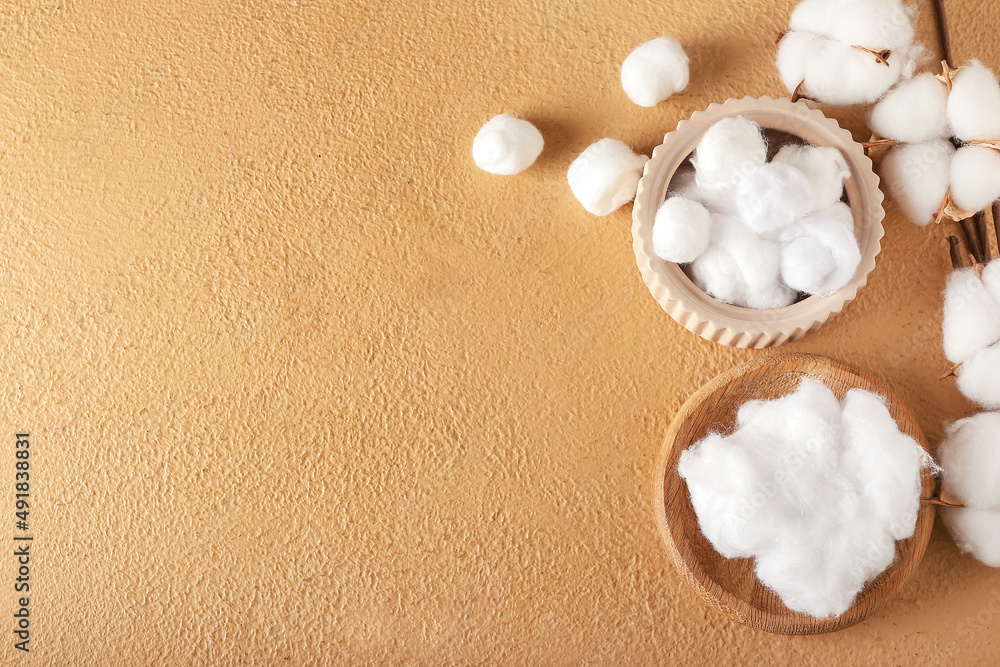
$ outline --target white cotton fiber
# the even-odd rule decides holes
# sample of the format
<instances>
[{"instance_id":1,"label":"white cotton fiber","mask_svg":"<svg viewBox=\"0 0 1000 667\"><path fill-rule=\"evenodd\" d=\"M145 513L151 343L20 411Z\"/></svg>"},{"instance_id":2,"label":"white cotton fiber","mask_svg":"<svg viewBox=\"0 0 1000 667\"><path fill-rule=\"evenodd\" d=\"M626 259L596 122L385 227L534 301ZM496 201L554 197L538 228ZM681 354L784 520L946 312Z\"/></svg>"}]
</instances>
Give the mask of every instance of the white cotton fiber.
<instances>
[{"instance_id":1,"label":"white cotton fiber","mask_svg":"<svg viewBox=\"0 0 1000 667\"><path fill-rule=\"evenodd\" d=\"M573 193L588 212L598 216L608 215L633 199L647 158L636 154L624 143L618 140L606 138L591 145L572 162L567 173L567 179Z\"/></svg>"},{"instance_id":2,"label":"white cotton fiber","mask_svg":"<svg viewBox=\"0 0 1000 667\"><path fill-rule=\"evenodd\" d=\"M709 244L711 227L711 214L703 205L681 196L675 196L666 200L659 208L655 216L652 237L652 241L655 254L663 260L680 264L691 262L704 253Z\"/></svg>"},{"instance_id":3,"label":"white cotton fiber","mask_svg":"<svg viewBox=\"0 0 1000 667\"><path fill-rule=\"evenodd\" d=\"M478 168L493 174L504 175L513 175L522 172L533 164L542 151L544 143L542 135L530 122L505 114L499 114L486 123L477 134L473 143L472 154Z\"/></svg>"},{"instance_id":4,"label":"white cotton fiber","mask_svg":"<svg viewBox=\"0 0 1000 667\"><path fill-rule=\"evenodd\" d=\"M792 288L808 294L825 295L832 294L849 283L857 271L861 258L859 247L852 230L834 216L826 217L819 214L814 214L797 222L782 235L781 264L781 276L784 283Z\"/></svg>"},{"instance_id":5,"label":"white cotton fiber","mask_svg":"<svg viewBox=\"0 0 1000 667\"><path fill-rule=\"evenodd\" d=\"M941 512L944 523L951 533L958 547L989 567L1000 567L1000 509L992 510L942 508Z\"/></svg>"},{"instance_id":6,"label":"white cotton fiber","mask_svg":"<svg viewBox=\"0 0 1000 667\"><path fill-rule=\"evenodd\" d=\"M1000 344L995 344L989 347L978 350L965 360L958 374L956 384L960 391L969 399L990 410L1000 410ZM1000 489L1000 477L996 484Z\"/></svg>"},{"instance_id":7,"label":"white cotton fiber","mask_svg":"<svg viewBox=\"0 0 1000 667\"><path fill-rule=\"evenodd\" d=\"M663 36L644 43L631 52L622 64L621 73L621 80L624 91L635 104L645 107L652 107L687 87L689 80L689 59L679 42L671 37Z\"/></svg>"},{"instance_id":8,"label":"white cotton fiber","mask_svg":"<svg viewBox=\"0 0 1000 667\"><path fill-rule=\"evenodd\" d=\"M943 330L943 344L946 358L953 363L961 363L979 350L1000 340L1000 304L993 298L976 272L972 269L954 270L948 277L944 297Z\"/></svg>"},{"instance_id":9,"label":"white cotton fiber","mask_svg":"<svg viewBox=\"0 0 1000 667\"><path fill-rule=\"evenodd\" d=\"M805 94L815 100L834 105L848 105L872 103L888 91L900 78L904 58L890 57L888 66L877 61L873 55L847 44L828 39L806 32L790 32L782 39L778 49L777 64L781 79L789 92L795 92L800 84L804 84Z\"/></svg>"},{"instance_id":10,"label":"white cotton fiber","mask_svg":"<svg viewBox=\"0 0 1000 667\"><path fill-rule=\"evenodd\" d=\"M826 208L819 209L814 212L814 216L823 219L835 221L843 227L853 234L855 229L854 216L848 204L839 201Z\"/></svg>"},{"instance_id":11,"label":"white cotton fiber","mask_svg":"<svg viewBox=\"0 0 1000 667\"><path fill-rule=\"evenodd\" d=\"M908 49L913 42L914 32L909 15L900 0L804 0L792 11L789 26L792 30L811 32L840 42L862 46L876 51L886 49L897 51Z\"/></svg>"},{"instance_id":12,"label":"white cotton fiber","mask_svg":"<svg viewBox=\"0 0 1000 667\"><path fill-rule=\"evenodd\" d=\"M723 557L755 557L757 579L777 593L789 608L820 618L836 617L848 609L865 584L893 564L896 541L913 535L919 506L921 472L930 459L913 439L901 433L879 397L860 390L850 391L842 404L822 382L804 378L796 391L775 401L750 401L737 412L738 428L730 435L712 434L683 452L677 470L686 483L703 534Z\"/></svg>"},{"instance_id":13,"label":"white cotton fiber","mask_svg":"<svg viewBox=\"0 0 1000 667\"><path fill-rule=\"evenodd\" d=\"M773 163L787 165L800 171L809 183L815 197L815 208L820 209L831 206L842 199L845 180L850 177L850 170L842 153L836 148L828 146L817 146L798 144L789 144L780 149L773 159Z\"/></svg>"},{"instance_id":14,"label":"white cotton fiber","mask_svg":"<svg viewBox=\"0 0 1000 667\"><path fill-rule=\"evenodd\" d=\"M987 264L982 273L982 281L988 293L1000 304L1000 260L995 260Z\"/></svg>"},{"instance_id":15,"label":"white cotton fiber","mask_svg":"<svg viewBox=\"0 0 1000 667\"><path fill-rule=\"evenodd\" d=\"M712 242L724 248L735 265L744 290L742 296L733 302L737 305L754 309L769 309L780 308L790 305L795 301L795 292L780 284L780 246L775 242L761 237L751 232L734 216L716 216L713 220L713 233Z\"/></svg>"},{"instance_id":16,"label":"white cotton fiber","mask_svg":"<svg viewBox=\"0 0 1000 667\"><path fill-rule=\"evenodd\" d=\"M876 135L886 138L909 143L922 143L937 140L948 139L951 135L948 123L947 109L949 96L947 86L930 73L924 73L900 84L890 91L872 110L869 121L869 126Z\"/></svg>"},{"instance_id":17,"label":"white cotton fiber","mask_svg":"<svg viewBox=\"0 0 1000 667\"><path fill-rule=\"evenodd\" d=\"M962 141L983 140L1000 140L1000 87L994 74L977 60L973 60L958 72L954 79L951 93L948 100L947 113L953 134Z\"/></svg>"},{"instance_id":18,"label":"white cotton fiber","mask_svg":"<svg viewBox=\"0 0 1000 667\"><path fill-rule=\"evenodd\" d=\"M959 421L948 427L945 440L938 449L937 457L942 470L942 483L945 489L959 499L968 507L979 509L1000 509L1000 413L982 413Z\"/></svg>"},{"instance_id":19,"label":"white cotton fiber","mask_svg":"<svg viewBox=\"0 0 1000 667\"><path fill-rule=\"evenodd\" d=\"M690 264L690 276L697 287L717 300L738 306L744 302L747 289L741 273L735 261L726 249L717 245L710 245L703 254Z\"/></svg>"},{"instance_id":20,"label":"white cotton fiber","mask_svg":"<svg viewBox=\"0 0 1000 667\"><path fill-rule=\"evenodd\" d=\"M902 144L891 148L882 161L880 173L889 191L908 219L918 225L925 226L931 222L941 207L949 188L952 170L952 160L955 153L955 147L947 140L920 144Z\"/></svg>"},{"instance_id":21,"label":"white cotton fiber","mask_svg":"<svg viewBox=\"0 0 1000 667\"><path fill-rule=\"evenodd\" d=\"M984 210L1000 197L1000 152L982 146L966 145L957 150L952 161L950 181L951 185L951 197L954 204L961 209L974 212Z\"/></svg>"},{"instance_id":22,"label":"white cotton fiber","mask_svg":"<svg viewBox=\"0 0 1000 667\"><path fill-rule=\"evenodd\" d=\"M696 172L696 183L700 188L717 191L736 188L742 178L765 163L767 159L767 146L759 126L750 120L740 117L730 117L719 121L706 131L696 149L692 159Z\"/></svg>"},{"instance_id":23,"label":"white cotton fiber","mask_svg":"<svg viewBox=\"0 0 1000 667\"><path fill-rule=\"evenodd\" d=\"M770 163L761 166L748 174L741 180L736 192L736 201L741 220L750 230L762 234L776 234L793 222L813 210L816 203L816 198L809 182L801 171L786 164Z\"/></svg>"}]
</instances>

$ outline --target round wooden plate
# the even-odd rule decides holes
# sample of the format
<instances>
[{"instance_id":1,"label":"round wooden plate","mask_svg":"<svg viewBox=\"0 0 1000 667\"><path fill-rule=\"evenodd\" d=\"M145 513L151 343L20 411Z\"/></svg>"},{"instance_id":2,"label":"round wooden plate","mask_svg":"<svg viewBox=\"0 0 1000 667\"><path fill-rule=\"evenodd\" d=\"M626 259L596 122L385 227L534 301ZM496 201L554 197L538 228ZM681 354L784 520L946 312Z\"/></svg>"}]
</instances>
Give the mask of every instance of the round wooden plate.
<instances>
[{"instance_id":1,"label":"round wooden plate","mask_svg":"<svg viewBox=\"0 0 1000 667\"><path fill-rule=\"evenodd\" d=\"M871 375L824 357L801 354L768 355L720 376L694 394L681 409L668 430L654 484L657 522L669 554L686 582L713 608L750 627L781 634L815 634L841 630L862 620L896 595L918 566L928 543L934 520L934 506L922 502L913 537L896 543L896 561L883 573L867 585L844 615L830 619L819 619L788 609L777 595L762 585L755 576L753 559L727 559L718 554L701 533L685 482L677 473L677 462L683 450L705 437L709 431L728 432L733 429L738 408L749 400L778 398L794 391L803 376L822 380L841 400L850 389L861 388L882 395L901 430L927 449L927 442L914 415L890 388ZM934 476L926 472L922 480L924 498L933 497Z\"/></svg>"}]
</instances>

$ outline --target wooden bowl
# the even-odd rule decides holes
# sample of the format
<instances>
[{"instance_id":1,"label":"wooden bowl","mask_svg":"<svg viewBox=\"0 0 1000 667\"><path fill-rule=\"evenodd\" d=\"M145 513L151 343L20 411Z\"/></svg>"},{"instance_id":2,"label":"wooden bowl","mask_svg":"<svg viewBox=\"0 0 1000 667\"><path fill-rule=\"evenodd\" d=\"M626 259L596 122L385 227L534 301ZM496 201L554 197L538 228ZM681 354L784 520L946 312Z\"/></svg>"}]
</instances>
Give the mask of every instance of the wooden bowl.
<instances>
[{"instance_id":1,"label":"wooden bowl","mask_svg":"<svg viewBox=\"0 0 1000 667\"><path fill-rule=\"evenodd\" d=\"M774 399L792 393L803 376L822 380L841 400L850 389L862 388L885 397L890 412L901 430L927 449L927 443L915 417L890 388L870 375L824 357L800 354L766 356L719 376L694 394L679 411L668 430L654 482L654 500L657 523L670 556L684 579L709 606L750 627L778 634L814 634L835 631L857 623L894 597L918 566L928 544L934 520L935 506L922 502L913 537L897 542L895 562L885 571L866 585L847 612L833 619L819 619L788 609L777 595L762 585L755 576L753 559L726 559L718 553L700 531L686 484L676 471L681 452L713 431L729 432L734 426L738 408L751 399ZM933 497L935 480L929 472L922 478L922 498Z\"/></svg>"},{"instance_id":2,"label":"wooden bowl","mask_svg":"<svg viewBox=\"0 0 1000 667\"><path fill-rule=\"evenodd\" d=\"M719 344L743 348L762 348L776 346L797 340L818 329L839 313L854 299L874 268L884 230L881 223L884 217L883 198L871 161L849 132L803 101L793 103L788 99L748 98L713 105L679 124L653 152L640 181L633 210L633 245L639 270L652 295L669 315L688 330ZM717 301L696 286L681 267L657 257L652 248L652 229L656 211L664 200L674 174L686 163L705 132L719 120L733 116L743 116L759 124L770 137L796 137L817 146L835 146L844 156L852 174L845 184L846 197L854 215L855 232L863 258L854 277L844 288L829 296L810 296L786 308L765 310L743 308Z\"/></svg>"}]
</instances>

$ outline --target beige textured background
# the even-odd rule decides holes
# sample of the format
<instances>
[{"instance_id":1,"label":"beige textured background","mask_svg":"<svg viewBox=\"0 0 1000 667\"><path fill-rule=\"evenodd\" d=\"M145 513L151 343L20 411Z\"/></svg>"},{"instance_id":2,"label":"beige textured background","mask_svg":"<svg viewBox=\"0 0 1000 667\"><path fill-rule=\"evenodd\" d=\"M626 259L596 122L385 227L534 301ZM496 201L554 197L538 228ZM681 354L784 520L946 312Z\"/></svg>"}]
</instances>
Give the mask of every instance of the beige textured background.
<instances>
[{"instance_id":1,"label":"beige textured background","mask_svg":"<svg viewBox=\"0 0 1000 667\"><path fill-rule=\"evenodd\" d=\"M688 114L729 96L784 94L772 63L774 35L786 24L792 0L489 2L271 0L251 3L39 0L0 6L2 286L0 472L11 468L15 428L34 435L34 566L32 662L40 664L722 664L740 660L750 664L986 664L1000 654L1000 575L960 555L939 526L923 565L898 600L862 625L830 636L790 639L738 627L700 605L671 568L653 522L650 480L664 428L686 397L712 376L758 353L723 349L689 335L662 313L641 282L631 249L629 208L601 220L587 215L573 199L563 177L570 159L598 137L616 136L646 151ZM827 354L873 371L896 387L932 437L971 409L941 375L938 296L947 267L943 229L915 229L890 207L885 248L870 285L840 318L791 349ZM690 90L653 110L632 106L619 87L619 64L632 46L663 33L677 35L693 58ZM536 121L548 143L537 165L517 178L494 177L475 170L468 152L480 123L504 110ZM977 56L996 69L997 4L950 1L957 60ZM930 1L919 1L921 34L932 41ZM12 558L0 568L10 624ZM840 114L861 140L862 115ZM0 664L24 660L5 641Z\"/></svg>"}]
</instances>

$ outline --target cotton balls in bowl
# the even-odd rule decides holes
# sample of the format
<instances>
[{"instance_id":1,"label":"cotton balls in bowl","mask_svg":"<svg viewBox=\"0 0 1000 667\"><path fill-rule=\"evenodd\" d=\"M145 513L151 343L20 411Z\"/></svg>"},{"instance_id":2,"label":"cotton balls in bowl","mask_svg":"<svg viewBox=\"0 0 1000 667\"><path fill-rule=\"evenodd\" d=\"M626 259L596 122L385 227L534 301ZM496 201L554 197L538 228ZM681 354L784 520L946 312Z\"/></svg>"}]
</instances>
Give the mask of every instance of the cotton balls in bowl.
<instances>
[{"instance_id":1,"label":"cotton balls in bowl","mask_svg":"<svg viewBox=\"0 0 1000 667\"><path fill-rule=\"evenodd\" d=\"M758 348L782 345L816 330L843 309L866 282L881 245L882 196L869 159L847 131L815 109L792 101L750 97L712 106L678 125L655 151L640 182L633 212L633 237L638 267L651 294L677 322L705 338L728 346Z\"/></svg>"}]
</instances>

